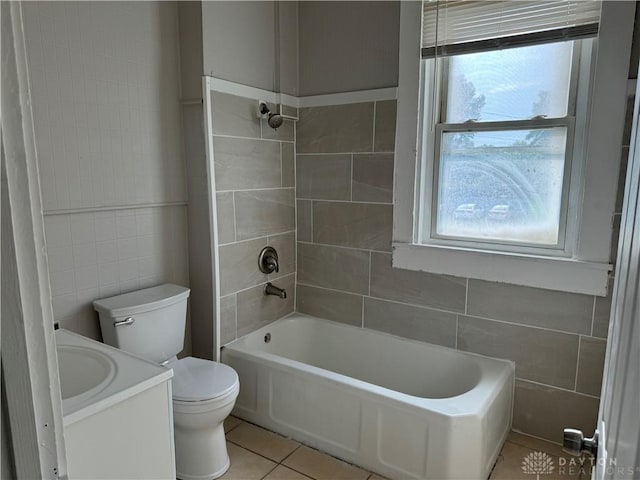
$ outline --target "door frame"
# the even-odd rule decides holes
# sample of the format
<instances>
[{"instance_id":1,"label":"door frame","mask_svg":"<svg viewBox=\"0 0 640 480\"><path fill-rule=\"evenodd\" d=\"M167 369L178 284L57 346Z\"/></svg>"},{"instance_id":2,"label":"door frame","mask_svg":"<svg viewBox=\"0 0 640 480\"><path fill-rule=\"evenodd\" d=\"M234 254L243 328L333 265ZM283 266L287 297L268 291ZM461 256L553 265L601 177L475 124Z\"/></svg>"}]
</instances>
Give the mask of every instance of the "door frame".
<instances>
[{"instance_id":1,"label":"door frame","mask_svg":"<svg viewBox=\"0 0 640 480\"><path fill-rule=\"evenodd\" d=\"M2 257L2 334L1 340L2 374L5 388L10 440L15 478L40 478L49 479L66 478L67 472L63 427L63 418L48 267L46 255L42 207L31 105L31 99L21 2L1 2L2 51L1 128L3 154L2 169L1 221Z\"/></svg>"},{"instance_id":2,"label":"door frame","mask_svg":"<svg viewBox=\"0 0 640 480\"><path fill-rule=\"evenodd\" d=\"M602 387L597 427L598 439L597 465L591 477L598 480L609 479L636 478L640 471L640 400L637 389L640 389L640 308L640 95L640 82L636 87L631 140L627 171L616 268Z\"/></svg>"}]
</instances>

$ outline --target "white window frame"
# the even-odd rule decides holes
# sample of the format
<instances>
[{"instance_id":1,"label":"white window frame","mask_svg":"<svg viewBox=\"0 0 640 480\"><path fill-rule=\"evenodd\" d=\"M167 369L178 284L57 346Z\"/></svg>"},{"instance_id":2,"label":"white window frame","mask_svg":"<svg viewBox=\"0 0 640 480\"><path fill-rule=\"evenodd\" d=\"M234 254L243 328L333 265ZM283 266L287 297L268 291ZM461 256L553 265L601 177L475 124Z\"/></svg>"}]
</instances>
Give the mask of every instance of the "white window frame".
<instances>
[{"instance_id":1,"label":"white window frame","mask_svg":"<svg viewBox=\"0 0 640 480\"><path fill-rule=\"evenodd\" d=\"M579 175L572 174L572 182L579 178L580 185L570 185L581 193L569 204L568 223L575 232L575 240L569 256L490 250L450 244L419 244L418 239L420 223L419 176L434 174L420 170L420 152L422 141L418 142L422 115L420 88L424 81L421 77L421 41L422 2L401 2L401 12L398 111L396 134L396 160L394 198L393 267L401 268L585 294L606 296L610 264L611 230L617 188L625 110L629 59L636 2L603 1L598 40L594 41L595 59L589 66L591 79L587 92L579 92L576 108L576 117L586 119L585 142L578 134L574 145L575 155L583 157L581 162L573 162L572 169L580 169Z\"/></svg>"},{"instance_id":2,"label":"white window frame","mask_svg":"<svg viewBox=\"0 0 640 480\"><path fill-rule=\"evenodd\" d=\"M433 145L427 152L419 148L420 158L418 169L426 171L420 175L419 205L422 206L418 220L416 242L423 244L445 245L520 253L571 257L575 243L575 222L568 222L567 215L570 203L575 203L575 198L580 189L578 185L572 184L571 179L580 176L579 168L575 168L583 154L579 149L575 152L577 157L574 161L574 141L576 136L582 139L586 128L584 114L576 126L576 104L580 94L586 98L589 81L589 72L582 71L581 66L588 66L592 60L592 39L574 40L567 103L567 111L564 117L536 118L502 121L477 121L471 127L474 132L522 129L561 127L566 129L565 160L558 231L558 242L554 245L543 245L520 241L506 241L498 239L466 238L436 234L434 217L440 185L438 181L440 165L441 141L443 132L467 131L470 127L466 122L447 123L445 118L447 105L446 99L447 93L445 86L449 73L449 57L422 60L421 72L422 80L436 78L436 95L421 92L423 111L428 112L422 134L422 144Z\"/></svg>"}]
</instances>

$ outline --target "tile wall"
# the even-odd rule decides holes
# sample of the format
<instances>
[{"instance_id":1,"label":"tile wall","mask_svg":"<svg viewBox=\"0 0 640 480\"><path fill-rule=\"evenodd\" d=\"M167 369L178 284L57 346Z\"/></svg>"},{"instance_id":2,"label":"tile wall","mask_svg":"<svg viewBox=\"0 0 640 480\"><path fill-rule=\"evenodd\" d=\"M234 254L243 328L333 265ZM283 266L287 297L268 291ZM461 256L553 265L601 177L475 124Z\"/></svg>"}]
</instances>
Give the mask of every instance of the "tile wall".
<instances>
[{"instance_id":1,"label":"tile wall","mask_svg":"<svg viewBox=\"0 0 640 480\"><path fill-rule=\"evenodd\" d=\"M177 7L174 2L27 2L23 6L28 60L54 315L59 325L96 339L100 337L96 314L90 305L95 299L165 282L188 285L186 181L180 134L179 73Z\"/></svg>"},{"instance_id":2,"label":"tile wall","mask_svg":"<svg viewBox=\"0 0 640 480\"><path fill-rule=\"evenodd\" d=\"M516 364L516 384L513 428L555 442L561 441L563 425L593 431L597 414L606 340L610 299L391 268L392 209L395 118L395 100L300 109L297 130L297 150L296 163L298 243L297 310L311 315L475 353L513 360Z\"/></svg>"},{"instance_id":3,"label":"tile wall","mask_svg":"<svg viewBox=\"0 0 640 480\"><path fill-rule=\"evenodd\" d=\"M225 344L293 311L295 303L295 277L296 267L295 230L294 123L287 119L277 131L272 129L257 116L258 98L246 98L218 92L212 92L212 119L219 245L221 308L221 345ZM258 270L258 256L262 248L268 245L274 246L279 254L279 272L267 276ZM267 280L287 291L287 300L262 294Z\"/></svg>"},{"instance_id":4,"label":"tile wall","mask_svg":"<svg viewBox=\"0 0 640 480\"><path fill-rule=\"evenodd\" d=\"M95 339L101 339L97 318L92 306L92 300L169 282L188 286L187 241L187 219L183 205L174 207L132 208L60 215L46 215L44 219L54 315L60 326Z\"/></svg>"}]
</instances>

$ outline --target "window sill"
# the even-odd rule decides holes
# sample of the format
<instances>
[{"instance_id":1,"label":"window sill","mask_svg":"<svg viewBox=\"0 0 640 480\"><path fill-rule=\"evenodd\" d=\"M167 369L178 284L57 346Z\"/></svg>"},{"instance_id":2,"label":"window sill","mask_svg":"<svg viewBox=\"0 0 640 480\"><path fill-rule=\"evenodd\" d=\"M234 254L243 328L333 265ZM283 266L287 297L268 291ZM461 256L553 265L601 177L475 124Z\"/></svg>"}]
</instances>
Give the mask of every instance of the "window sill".
<instances>
[{"instance_id":1,"label":"window sill","mask_svg":"<svg viewBox=\"0 0 640 480\"><path fill-rule=\"evenodd\" d=\"M611 264L591 262L572 259L466 249L454 247L400 243L393 243L393 267L398 268L499 282L505 282L520 285L574 293L602 296L606 296L609 272L613 269Z\"/></svg>"}]
</instances>

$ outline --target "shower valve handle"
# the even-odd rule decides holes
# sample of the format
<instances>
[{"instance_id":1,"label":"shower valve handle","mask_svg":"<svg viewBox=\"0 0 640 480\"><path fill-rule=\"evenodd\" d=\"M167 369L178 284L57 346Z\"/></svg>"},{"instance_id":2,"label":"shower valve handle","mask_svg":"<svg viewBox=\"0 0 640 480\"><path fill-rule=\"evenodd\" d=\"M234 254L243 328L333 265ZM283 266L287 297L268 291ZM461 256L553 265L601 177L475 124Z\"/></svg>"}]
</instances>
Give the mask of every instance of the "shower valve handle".
<instances>
[{"instance_id":1,"label":"shower valve handle","mask_svg":"<svg viewBox=\"0 0 640 480\"><path fill-rule=\"evenodd\" d=\"M259 255L258 261L258 265L261 272L266 274L270 274L279 271L278 255L275 249L271 246L267 246L262 249Z\"/></svg>"}]
</instances>

